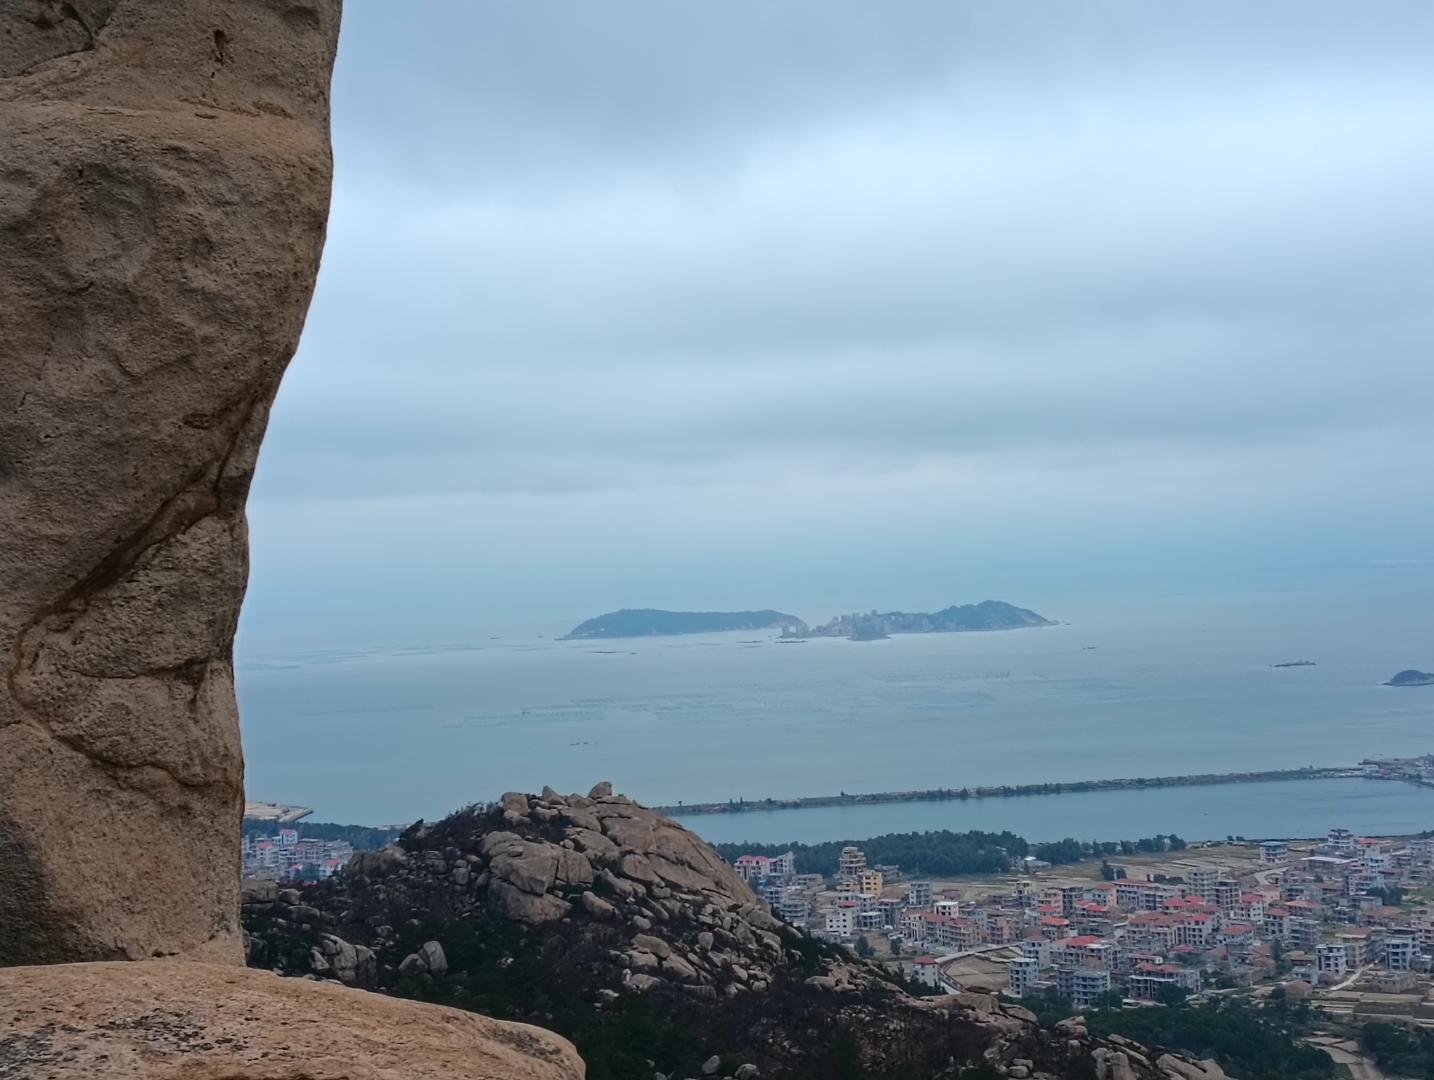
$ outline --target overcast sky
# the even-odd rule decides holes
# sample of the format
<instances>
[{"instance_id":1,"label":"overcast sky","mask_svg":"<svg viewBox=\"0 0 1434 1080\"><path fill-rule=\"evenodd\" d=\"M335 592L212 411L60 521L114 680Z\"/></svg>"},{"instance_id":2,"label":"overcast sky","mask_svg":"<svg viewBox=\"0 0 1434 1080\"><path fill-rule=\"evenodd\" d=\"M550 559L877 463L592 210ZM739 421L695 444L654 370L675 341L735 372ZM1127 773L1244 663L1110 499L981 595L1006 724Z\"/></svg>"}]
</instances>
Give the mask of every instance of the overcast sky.
<instances>
[{"instance_id":1,"label":"overcast sky","mask_svg":"<svg viewBox=\"0 0 1434 1080\"><path fill-rule=\"evenodd\" d=\"M572 622L614 607L783 607L811 619L865 607L931 608L994 596L1037 607L1056 582L1267 567L1378 564L1434 558L1429 474L1434 458L1434 4L1412 2L1203 2L813 0L458 2L349 0L334 87L336 178L328 247L304 341L279 397L253 497L254 580L244 622L246 643L462 637L520 621Z\"/></svg>"}]
</instances>

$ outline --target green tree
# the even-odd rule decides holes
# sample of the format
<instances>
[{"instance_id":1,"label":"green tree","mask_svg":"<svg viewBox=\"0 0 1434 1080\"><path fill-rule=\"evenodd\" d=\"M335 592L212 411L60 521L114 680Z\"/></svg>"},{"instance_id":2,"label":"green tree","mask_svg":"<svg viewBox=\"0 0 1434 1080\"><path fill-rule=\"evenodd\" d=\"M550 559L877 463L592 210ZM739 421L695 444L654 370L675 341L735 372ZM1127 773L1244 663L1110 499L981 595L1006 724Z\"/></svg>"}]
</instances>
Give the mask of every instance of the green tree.
<instances>
[{"instance_id":1,"label":"green tree","mask_svg":"<svg viewBox=\"0 0 1434 1080\"><path fill-rule=\"evenodd\" d=\"M1182 987L1174 984L1166 984L1159 987L1156 994L1156 1000L1161 1004L1172 1007L1179 1007L1184 1006L1189 996L1189 991Z\"/></svg>"}]
</instances>

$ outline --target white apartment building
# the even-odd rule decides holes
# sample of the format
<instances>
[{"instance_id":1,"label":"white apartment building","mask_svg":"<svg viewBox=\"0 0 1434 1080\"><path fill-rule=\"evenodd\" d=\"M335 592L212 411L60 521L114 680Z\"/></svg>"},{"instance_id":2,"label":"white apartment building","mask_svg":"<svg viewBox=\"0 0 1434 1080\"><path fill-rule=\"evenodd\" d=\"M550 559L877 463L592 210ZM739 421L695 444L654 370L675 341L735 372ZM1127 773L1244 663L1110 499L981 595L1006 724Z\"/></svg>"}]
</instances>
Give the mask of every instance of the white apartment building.
<instances>
[{"instance_id":1,"label":"white apartment building","mask_svg":"<svg viewBox=\"0 0 1434 1080\"><path fill-rule=\"evenodd\" d=\"M1021 943L1021 948L1025 957L1036 961L1039 970L1050 966L1052 944L1050 940L1042 936L1025 938Z\"/></svg>"},{"instance_id":2,"label":"white apartment building","mask_svg":"<svg viewBox=\"0 0 1434 1080\"><path fill-rule=\"evenodd\" d=\"M1384 962L1390 971L1410 971L1414 969L1415 960L1419 951L1417 938L1413 933L1394 931L1386 939L1384 945Z\"/></svg>"},{"instance_id":3,"label":"white apartment building","mask_svg":"<svg viewBox=\"0 0 1434 1080\"><path fill-rule=\"evenodd\" d=\"M1040 965L1037 960L1029 957L1023 957L1011 960L1008 966L1009 983L1008 988L1009 992L1016 996L1023 996L1035 982L1039 981L1040 971Z\"/></svg>"},{"instance_id":4,"label":"white apartment building","mask_svg":"<svg viewBox=\"0 0 1434 1080\"><path fill-rule=\"evenodd\" d=\"M1316 961L1316 968L1322 981L1335 982L1342 978L1348 970L1346 949L1343 943L1333 942L1322 942L1315 947Z\"/></svg>"},{"instance_id":5,"label":"white apartment building","mask_svg":"<svg viewBox=\"0 0 1434 1080\"><path fill-rule=\"evenodd\" d=\"M795 875L795 859L794 852L790 851L781 855L772 858L770 862L769 873L774 876L781 877L791 877Z\"/></svg>"},{"instance_id":6,"label":"white apartment building","mask_svg":"<svg viewBox=\"0 0 1434 1080\"><path fill-rule=\"evenodd\" d=\"M929 908L932 902L932 886L930 881L913 881L908 883L907 894L907 901L909 906L919 908Z\"/></svg>"},{"instance_id":7,"label":"white apartment building","mask_svg":"<svg viewBox=\"0 0 1434 1080\"><path fill-rule=\"evenodd\" d=\"M1289 853L1288 844L1283 841L1270 840L1260 843L1260 861L1267 865L1279 865L1289 861Z\"/></svg>"},{"instance_id":8,"label":"white apartment building","mask_svg":"<svg viewBox=\"0 0 1434 1080\"><path fill-rule=\"evenodd\" d=\"M1061 968L1057 974L1057 981L1060 992L1071 1000L1079 1009L1089 1007L1095 998L1111 990L1111 973L1103 970L1080 968Z\"/></svg>"}]
</instances>

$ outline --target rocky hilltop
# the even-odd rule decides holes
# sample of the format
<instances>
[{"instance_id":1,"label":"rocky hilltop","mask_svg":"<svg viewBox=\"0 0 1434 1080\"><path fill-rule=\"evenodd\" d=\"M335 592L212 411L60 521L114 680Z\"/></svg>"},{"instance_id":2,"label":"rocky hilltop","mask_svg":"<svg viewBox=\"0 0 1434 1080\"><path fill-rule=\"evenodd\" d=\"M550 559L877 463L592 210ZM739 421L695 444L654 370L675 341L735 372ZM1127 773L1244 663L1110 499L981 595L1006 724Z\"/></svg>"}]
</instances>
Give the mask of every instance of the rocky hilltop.
<instances>
[{"instance_id":1,"label":"rocky hilltop","mask_svg":"<svg viewBox=\"0 0 1434 1080\"><path fill-rule=\"evenodd\" d=\"M600 784L587 795L508 793L498 805L470 808L434 824L419 823L387 849L356 854L340 876L302 889L282 889L270 882L246 883L244 919L250 965L480 1011L549 1028L574 1040L593 1077L680 1078L704 1076L803 1078L838 1074L937 1078L977 1065L1009 1077L1096 1077L1100 1080L1208 1080L1220 1070L1120 1042L1093 1039L1078 1021L1046 1030L1021 1006L976 992L923 998L891 975L784 924L704 841L680 825Z\"/></svg>"}]
</instances>

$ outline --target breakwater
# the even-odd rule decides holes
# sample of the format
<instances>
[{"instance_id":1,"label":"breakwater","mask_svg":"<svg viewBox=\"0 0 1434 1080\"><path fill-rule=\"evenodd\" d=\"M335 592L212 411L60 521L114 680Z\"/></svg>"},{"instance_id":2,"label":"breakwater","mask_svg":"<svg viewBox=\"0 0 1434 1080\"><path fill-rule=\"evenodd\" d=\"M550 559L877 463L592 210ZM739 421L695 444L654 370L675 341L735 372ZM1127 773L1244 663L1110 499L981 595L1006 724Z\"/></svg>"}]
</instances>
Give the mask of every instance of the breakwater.
<instances>
[{"instance_id":1,"label":"breakwater","mask_svg":"<svg viewBox=\"0 0 1434 1080\"><path fill-rule=\"evenodd\" d=\"M1232 784L1361 777L1365 776L1363 768L1346 766L1325 768L1311 767L1297 769L1095 780L1058 783L969 787L805 797L783 799L743 800L653 807L657 811L669 817L822 808L897 803L951 801L1174 787L1210 786Z\"/></svg>"}]
</instances>

